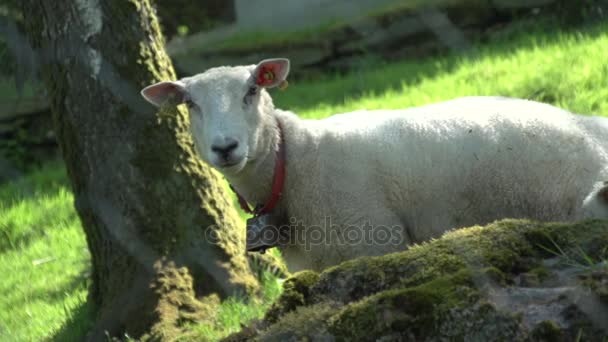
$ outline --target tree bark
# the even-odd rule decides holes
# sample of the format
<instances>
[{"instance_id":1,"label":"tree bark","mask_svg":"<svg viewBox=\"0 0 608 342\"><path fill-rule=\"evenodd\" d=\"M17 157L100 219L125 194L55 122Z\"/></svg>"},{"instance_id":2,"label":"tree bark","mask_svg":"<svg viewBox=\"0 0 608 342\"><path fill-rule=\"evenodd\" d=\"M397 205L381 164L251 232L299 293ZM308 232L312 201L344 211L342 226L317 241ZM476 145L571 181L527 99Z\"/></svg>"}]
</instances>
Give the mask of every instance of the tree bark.
<instances>
[{"instance_id":1,"label":"tree bark","mask_svg":"<svg viewBox=\"0 0 608 342\"><path fill-rule=\"evenodd\" d=\"M49 93L58 140L75 195L75 205L83 225L92 259L92 282L89 297L99 313L88 339L104 341L106 332L111 336L127 334L132 337L146 336L156 340L170 339L180 333L184 324L206 319L220 297L254 291L258 284L247 262L244 243L245 228L238 226L237 214L231 204L217 174L201 163L193 152L188 117L183 109L166 106L157 113L138 95L141 88L157 81L175 79L172 63L166 54L157 19L149 0L116 1L112 0L27 0L21 2L29 37L39 57L40 71Z\"/></svg>"}]
</instances>

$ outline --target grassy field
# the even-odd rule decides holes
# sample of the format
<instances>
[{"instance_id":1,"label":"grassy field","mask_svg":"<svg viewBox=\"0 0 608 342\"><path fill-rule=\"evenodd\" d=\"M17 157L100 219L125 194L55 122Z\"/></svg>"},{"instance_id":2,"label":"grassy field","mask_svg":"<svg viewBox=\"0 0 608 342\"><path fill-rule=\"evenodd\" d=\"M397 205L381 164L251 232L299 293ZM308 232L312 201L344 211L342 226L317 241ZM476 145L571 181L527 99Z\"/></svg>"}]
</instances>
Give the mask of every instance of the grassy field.
<instances>
[{"instance_id":1,"label":"grassy field","mask_svg":"<svg viewBox=\"0 0 608 342\"><path fill-rule=\"evenodd\" d=\"M84 236L72 204L72 195L68 189L65 173L59 163L50 164L12 184L1 186L0 191L0 307L0 341L35 341L52 334L60 329L63 323L75 313L74 309L85 306L87 290L87 272L89 268L89 257Z\"/></svg>"},{"instance_id":2,"label":"grassy field","mask_svg":"<svg viewBox=\"0 0 608 342\"><path fill-rule=\"evenodd\" d=\"M469 95L501 95L533 99L554 104L578 113L608 115L608 65L606 61L608 46L608 24L580 31L546 33L542 28L521 30L527 32L477 47L466 55L441 57L418 62L406 62L374 66L346 75L331 75L312 81L294 82L285 92L274 92L277 106L295 111L305 118L323 118L334 113L363 108L402 108ZM58 163L48 165L14 183L0 186L0 341L34 341L47 338L60 341L73 339L87 329L89 322L86 300L89 257L78 219L72 206L72 198L63 168ZM265 302L248 305L237 299L228 300L218 313L216 325L192 327L197 335L215 339L237 329L242 322L259 316L281 290L275 278L268 276Z\"/></svg>"},{"instance_id":3,"label":"grassy field","mask_svg":"<svg viewBox=\"0 0 608 342\"><path fill-rule=\"evenodd\" d=\"M379 65L345 76L329 76L325 78L299 84L293 82L286 92L278 92L274 97L277 107L290 109L307 118L321 118L336 113L365 108L401 108L415 106L468 95L498 95L525 98L550 103L577 113L608 114L608 87L604 86L608 80L608 66L606 62L608 47L608 25L604 24L582 31L565 32L545 27L522 27L520 31L528 31L512 37L501 39L489 44L478 45L464 56L448 56L441 58L433 58L420 62L410 62Z\"/></svg>"}]
</instances>

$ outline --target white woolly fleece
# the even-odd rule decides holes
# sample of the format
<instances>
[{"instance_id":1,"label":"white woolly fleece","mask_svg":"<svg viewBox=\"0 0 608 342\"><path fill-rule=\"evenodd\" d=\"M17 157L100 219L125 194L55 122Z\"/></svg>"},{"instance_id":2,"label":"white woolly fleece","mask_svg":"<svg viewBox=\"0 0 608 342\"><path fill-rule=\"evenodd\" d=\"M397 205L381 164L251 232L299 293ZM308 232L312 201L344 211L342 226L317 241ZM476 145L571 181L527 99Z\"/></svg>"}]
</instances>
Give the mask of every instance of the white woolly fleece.
<instances>
[{"instance_id":1,"label":"white woolly fleece","mask_svg":"<svg viewBox=\"0 0 608 342\"><path fill-rule=\"evenodd\" d=\"M595 196L608 178L608 118L577 116L549 105L524 100L496 97L467 97L437 104L403 110L361 111L337 115L320 121L305 121L288 112L276 111L272 114L282 122L288 151L286 187L281 204L288 218L301 222L304 228L316 226L327 229L326 218L331 218L332 229L347 229L351 226L396 227L403 230L403 244L343 244L337 243L284 247L283 252L290 269L312 268L318 270L361 255L378 255L401 250L408 245L438 237L449 229L487 223L504 218L525 218L547 221L571 221L589 217L608 218L608 205ZM262 198L268 191L268 185L261 189L246 184L257 184L254 174L244 178L232 177L240 186L254 191L248 196ZM264 174L272 174L272 167L267 167Z\"/></svg>"}]
</instances>

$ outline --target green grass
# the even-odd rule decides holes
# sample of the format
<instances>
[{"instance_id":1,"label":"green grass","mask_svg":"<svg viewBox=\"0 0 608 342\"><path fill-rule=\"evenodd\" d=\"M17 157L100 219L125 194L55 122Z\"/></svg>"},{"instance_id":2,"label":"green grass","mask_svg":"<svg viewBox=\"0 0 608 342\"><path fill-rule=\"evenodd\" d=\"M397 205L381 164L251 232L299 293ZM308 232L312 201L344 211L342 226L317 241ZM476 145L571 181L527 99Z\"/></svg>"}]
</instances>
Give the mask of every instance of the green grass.
<instances>
[{"instance_id":1,"label":"green grass","mask_svg":"<svg viewBox=\"0 0 608 342\"><path fill-rule=\"evenodd\" d=\"M258 299L248 302L243 298L230 298L223 302L214 319L213 325L195 325L191 327L192 333L186 340L198 341L203 340L208 340L215 341L227 336L232 333L238 332L242 326L254 319L261 318L270 306L281 294L282 288L280 283L275 276L269 273L265 272L262 278L263 292L262 296Z\"/></svg>"},{"instance_id":2,"label":"green grass","mask_svg":"<svg viewBox=\"0 0 608 342\"><path fill-rule=\"evenodd\" d=\"M0 189L0 294L0 341L37 341L59 330L77 308L83 307L86 300L89 264L89 256L82 230L72 205L73 197L68 189L64 169L57 163L52 163L12 184L3 185Z\"/></svg>"},{"instance_id":3,"label":"green grass","mask_svg":"<svg viewBox=\"0 0 608 342\"><path fill-rule=\"evenodd\" d=\"M413 61L391 64L375 64L347 75L328 75L316 80L295 82L284 92L273 91L278 107L292 110L307 118L322 118L334 113L363 108L398 108L419 105L467 95L501 95L533 99L554 104L578 113L608 114L608 65L605 60L608 49L608 25L604 24L579 32L543 33L552 31L538 29L478 47L466 55L440 57L418 62ZM73 340L85 331L89 323L89 310L85 302L89 259L83 234L73 207L63 168L58 164L51 164L17 182L0 186L0 341L29 341L55 337L58 341ZM250 318L259 317L281 290L275 282L267 282L265 298L260 302L246 303L241 299L229 299L220 309L212 325L191 327L195 336L215 338L233 331Z\"/></svg>"},{"instance_id":4,"label":"green grass","mask_svg":"<svg viewBox=\"0 0 608 342\"><path fill-rule=\"evenodd\" d=\"M402 108L420 105L468 95L498 95L525 98L550 103L577 113L608 115L608 65L605 61L608 48L608 24L603 24L584 31L545 33L557 30L548 28L538 28L527 34L521 34L514 38L505 38L491 44L479 45L466 55L454 55L418 61L379 65L346 75L332 75L310 82L293 82L286 91L273 93L277 107L291 110L307 118L323 118L333 113L346 112L358 109Z\"/></svg>"}]
</instances>

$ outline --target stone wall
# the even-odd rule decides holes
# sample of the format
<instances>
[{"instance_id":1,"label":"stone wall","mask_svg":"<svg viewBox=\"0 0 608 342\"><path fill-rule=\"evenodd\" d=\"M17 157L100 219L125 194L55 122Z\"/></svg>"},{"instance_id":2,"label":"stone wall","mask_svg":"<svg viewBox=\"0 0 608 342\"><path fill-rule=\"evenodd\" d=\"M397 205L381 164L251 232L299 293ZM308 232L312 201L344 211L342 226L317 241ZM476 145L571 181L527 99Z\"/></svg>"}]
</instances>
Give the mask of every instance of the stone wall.
<instances>
[{"instance_id":1,"label":"stone wall","mask_svg":"<svg viewBox=\"0 0 608 342\"><path fill-rule=\"evenodd\" d=\"M373 58L389 61L407 58L419 58L448 50L467 50L470 41L489 37L508 23L519 18L539 16L553 12L560 0L462 0L458 1L436 0L433 6L414 6L402 5L333 25L315 32L308 28L300 33L293 33L294 39L280 39L284 32L275 30L282 25L276 21L281 15L279 10L268 8L268 17L256 28L266 39L251 37L256 43L231 43L241 37L241 41L245 40L241 29L236 26L203 35L196 35L184 40L171 42L167 47L179 71L185 75L195 74L214 66L225 65L252 64L270 56L284 56L291 59L296 78L299 70L309 73L313 68L323 72L334 70L342 71L358 67L368 59ZM315 6L321 6L325 0L314 0ZM258 18L259 14L253 11L250 18ZM273 34L280 38L273 39Z\"/></svg>"},{"instance_id":2,"label":"stone wall","mask_svg":"<svg viewBox=\"0 0 608 342\"><path fill-rule=\"evenodd\" d=\"M236 18L236 25L244 29L266 30L275 31L303 28L321 24L325 22L337 19L345 19L359 16L362 12L369 11L387 4L395 3L396 0L285 0L278 1L274 0L235 0Z\"/></svg>"}]
</instances>

